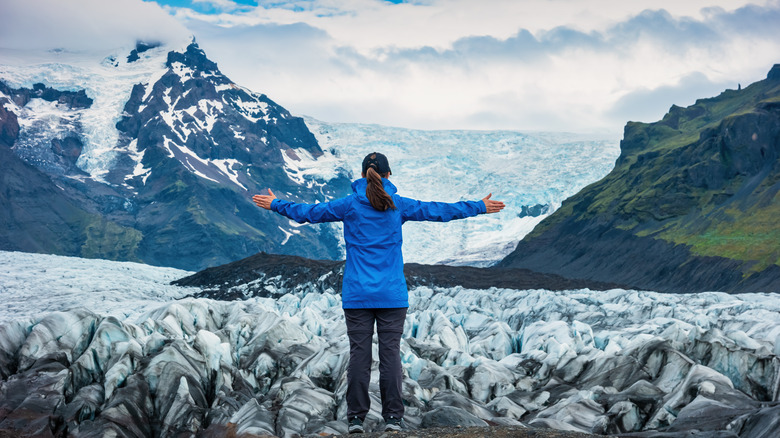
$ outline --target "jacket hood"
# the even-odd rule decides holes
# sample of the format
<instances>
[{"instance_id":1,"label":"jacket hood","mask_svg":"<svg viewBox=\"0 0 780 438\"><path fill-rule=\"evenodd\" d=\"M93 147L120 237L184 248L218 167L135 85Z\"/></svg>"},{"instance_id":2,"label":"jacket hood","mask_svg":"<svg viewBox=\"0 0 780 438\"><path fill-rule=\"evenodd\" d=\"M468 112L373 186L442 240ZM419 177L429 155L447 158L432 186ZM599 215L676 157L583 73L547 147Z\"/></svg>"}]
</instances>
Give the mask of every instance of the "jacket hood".
<instances>
[{"instance_id":1,"label":"jacket hood","mask_svg":"<svg viewBox=\"0 0 780 438\"><path fill-rule=\"evenodd\" d=\"M355 194L360 202L366 204L370 204L366 195L367 182L367 178L361 178L354 181L351 186ZM397 189L387 178L382 178L383 187L388 194L392 196L397 193Z\"/></svg>"}]
</instances>

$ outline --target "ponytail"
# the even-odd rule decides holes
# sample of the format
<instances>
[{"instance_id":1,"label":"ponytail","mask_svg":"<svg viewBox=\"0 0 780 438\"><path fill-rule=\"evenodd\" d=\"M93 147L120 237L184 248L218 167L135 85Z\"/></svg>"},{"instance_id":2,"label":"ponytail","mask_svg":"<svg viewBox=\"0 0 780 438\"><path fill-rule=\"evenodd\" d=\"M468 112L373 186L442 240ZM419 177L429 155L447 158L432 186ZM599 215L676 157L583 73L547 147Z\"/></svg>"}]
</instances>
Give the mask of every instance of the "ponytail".
<instances>
[{"instance_id":1,"label":"ponytail","mask_svg":"<svg viewBox=\"0 0 780 438\"><path fill-rule=\"evenodd\" d=\"M368 167L365 173L367 181L366 195L373 208L379 211L385 211L389 208L396 209L392 198L384 189L379 173L372 167Z\"/></svg>"}]
</instances>

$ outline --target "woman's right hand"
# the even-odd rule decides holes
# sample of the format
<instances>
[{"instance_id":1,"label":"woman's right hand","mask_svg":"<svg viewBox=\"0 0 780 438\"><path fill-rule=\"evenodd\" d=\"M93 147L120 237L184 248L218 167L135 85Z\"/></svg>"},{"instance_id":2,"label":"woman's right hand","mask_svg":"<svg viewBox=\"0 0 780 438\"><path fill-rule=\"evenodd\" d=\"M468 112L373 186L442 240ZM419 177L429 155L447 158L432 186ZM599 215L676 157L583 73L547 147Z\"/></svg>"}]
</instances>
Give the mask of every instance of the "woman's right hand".
<instances>
[{"instance_id":1,"label":"woman's right hand","mask_svg":"<svg viewBox=\"0 0 780 438\"><path fill-rule=\"evenodd\" d=\"M491 193L481 200L484 202L486 209L486 213L496 213L501 211L505 206L504 202L499 201L491 200L492 193Z\"/></svg>"},{"instance_id":2,"label":"woman's right hand","mask_svg":"<svg viewBox=\"0 0 780 438\"><path fill-rule=\"evenodd\" d=\"M269 187L268 191L270 195L257 195L253 196L253 200L257 206L265 209L270 210L272 201L277 198L273 193Z\"/></svg>"}]
</instances>

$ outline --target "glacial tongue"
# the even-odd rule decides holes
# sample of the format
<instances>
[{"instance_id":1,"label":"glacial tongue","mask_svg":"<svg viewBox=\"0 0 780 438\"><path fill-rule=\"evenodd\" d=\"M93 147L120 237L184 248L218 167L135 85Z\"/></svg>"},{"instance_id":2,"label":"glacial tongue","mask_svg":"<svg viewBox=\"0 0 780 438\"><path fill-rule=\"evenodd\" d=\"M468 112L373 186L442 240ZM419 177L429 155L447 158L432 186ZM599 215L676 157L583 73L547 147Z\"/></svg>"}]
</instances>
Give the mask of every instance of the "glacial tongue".
<instances>
[{"instance_id":1,"label":"glacial tongue","mask_svg":"<svg viewBox=\"0 0 780 438\"><path fill-rule=\"evenodd\" d=\"M402 340L406 421L410 427L498 425L538 427L606 434L652 437L699 431L700 436L772 436L778 425L780 381L777 340L780 335L780 305L774 295L759 294L735 296L722 294L672 295L620 290L605 292L443 288L420 287L410 290L411 305ZM42 436L67 433L76 436L176 436L183 433L216 436L235 434L294 436L346 433L346 376L348 345L339 296L331 292L281 293L277 299L261 298L230 302L191 298L169 303L129 321L77 309L9 322L0 327L0 432ZM381 426L377 366L374 362L370 390L373 405L365 424L370 431Z\"/></svg>"}]
</instances>

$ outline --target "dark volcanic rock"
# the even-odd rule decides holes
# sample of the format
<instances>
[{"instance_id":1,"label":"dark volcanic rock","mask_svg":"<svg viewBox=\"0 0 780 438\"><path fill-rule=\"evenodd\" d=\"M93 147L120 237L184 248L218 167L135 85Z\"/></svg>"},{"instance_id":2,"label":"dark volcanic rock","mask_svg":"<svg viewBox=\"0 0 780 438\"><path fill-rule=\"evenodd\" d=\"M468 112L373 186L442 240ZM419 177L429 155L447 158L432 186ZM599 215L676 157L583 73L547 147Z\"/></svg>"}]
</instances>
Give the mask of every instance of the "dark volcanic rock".
<instances>
[{"instance_id":1,"label":"dark volcanic rock","mask_svg":"<svg viewBox=\"0 0 780 438\"><path fill-rule=\"evenodd\" d=\"M546 214L550 211L550 206L545 204L536 204L532 206L523 205L521 208L521 212L517 215L520 217L537 217L541 215Z\"/></svg>"},{"instance_id":2,"label":"dark volcanic rock","mask_svg":"<svg viewBox=\"0 0 780 438\"><path fill-rule=\"evenodd\" d=\"M127 60L128 63L134 62L140 59L139 54L160 46L161 44L156 42L152 43L142 42L144 41L138 41L136 44L136 48L131 51L130 55L128 55Z\"/></svg>"},{"instance_id":3,"label":"dark volcanic rock","mask_svg":"<svg viewBox=\"0 0 780 438\"><path fill-rule=\"evenodd\" d=\"M340 293L344 266L344 261L314 260L293 256L260 253L238 261L207 269L187 277L174 281L174 285L202 287L204 291L196 296L224 300L244 299L251 296L273 297L298 290L309 292L329 292ZM524 269L458 267L442 265L405 264L404 271L409 288L422 285L433 287L461 287L475 289L487 289L492 288L566 290L587 288L595 290L603 290L619 288L617 284L589 281L573 280L550 274L542 274Z\"/></svg>"},{"instance_id":4,"label":"dark volcanic rock","mask_svg":"<svg viewBox=\"0 0 780 438\"><path fill-rule=\"evenodd\" d=\"M765 80L740 90L728 90L718 97L700 100L688 108L672 107L663 120L650 124L630 122L626 127L615 169L608 175L565 201L562 206L519 243L516 250L498 264L503 267L525 268L576 278L623 283L635 288L673 292L725 291L733 292L780 291L780 263L777 250L780 237L780 205L777 201L780 183L780 85L776 65Z\"/></svg>"},{"instance_id":5,"label":"dark volcanic rock","mask_svg":"<svg viewBox=\"0 0 780 438\"><path fill-rule=\"evenodd\" d=\"M292 290L303 287L312 288L320 293L329 290L340 291L344 265L344 261L314 260L294 256L260 253L241 260L223 265L206 269L190 276L172 282L172 284L183 286L196 286L206 289L200 296L223 300L231 300L244 299L250 296L282 296L285 289Z\"/></svg>"},{"instance_id":6,"label":"dark volcanic rock","mask_svg":"<svg viewBox=\"0 0 780 438\"><path fill-rule=\"evenodd\" d=\"M4 147L8 148L12 147L19 134L19 126L16 114L6 109L4 105L0 104L0 147ZM2 85L1 81L0 85Z\"/></svg>"},{"instance_id":7,"label":"dark volcanic rock","mask_svg":"<svg viewBox=\"0 0 780 438\"><path fill-rule=\"evenodd\" d=\"M63 139L52 139L52 151L57 155L63 158L71 167L75 167L76 161L82 152L83 144L79 138L74 136L70 136Z\"/></svg>"},{"instance_id":8,"label":"dark volcanic rock","mask_svg":"<svg viewBox=\"0 0 780 438\"><path fill-rule=\"evenodd\" d=\"M407 279L407 283L412 286L421 285L445 287L452 287L461 286L465 288L480 289L488 289L492 287L522 290L527 289L568 290L587 288L595 290L605 290L626 287L616 283L593 281L572 280L558 275L537 272L526 269L502 268L497 267L481 268L464 266L426 265L410 263L405 265L404 270Z\"/></svg>"},{"instance_id":9,"label":"dark volcanic rock","mask_svg":"<svg viewBox=\"0 0 780 438\"><path fill-rule=\"evenodd\" d=\"M17 106L25 106L32 98L39 98L48 101L64 104L73 109L79 109L88 108L92 105L93 100L87 96L85 90L73 91L63 91L48 87L45 84L39 83L34 84L32 89L26 88L13 89L0 80L0 92L10 97Z\"/></svg>"},{"instance_id":10,"label":"dark volcanic rock","mask_svg":"<svg viewBox=\"0 0 780 438\"><path fill-rule=\"evenodd\" d=\"M422 428L433 427L460 426L465 427L484 426L488 426L488 424L474 415L460 408L449 406L444 406L428 412L423 416L421 426Z\"/></svg>"},{"instance_id":11,"label":"dark volcanic rock","mask_svg":"<svg viewBox=\"0 0 780 438\"><path fill-rule=\"evenodd\" d=\"M780 64L775 64L771 69L767 76L767 79L774 80L780 80Z\"/></svg>"}]
</instances>

